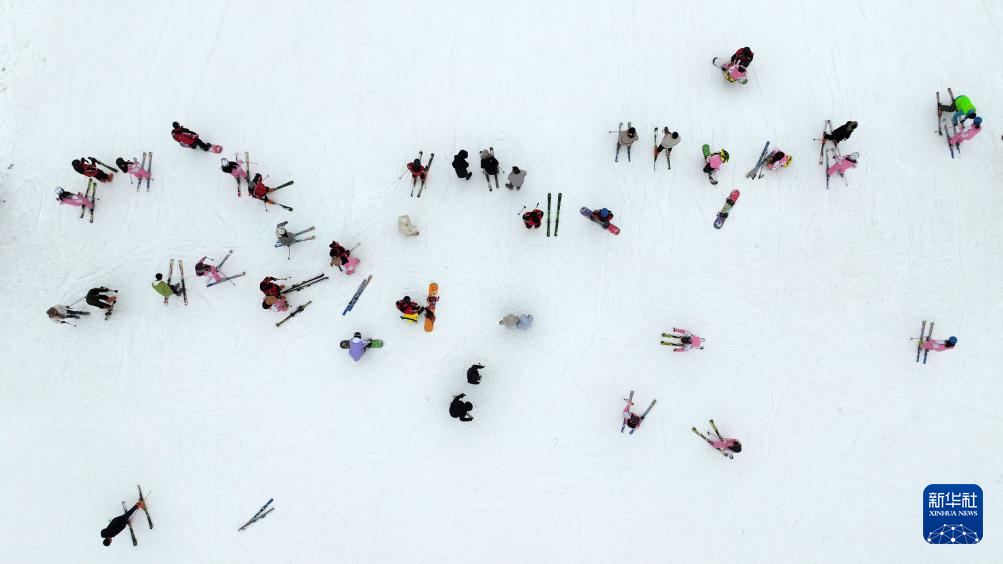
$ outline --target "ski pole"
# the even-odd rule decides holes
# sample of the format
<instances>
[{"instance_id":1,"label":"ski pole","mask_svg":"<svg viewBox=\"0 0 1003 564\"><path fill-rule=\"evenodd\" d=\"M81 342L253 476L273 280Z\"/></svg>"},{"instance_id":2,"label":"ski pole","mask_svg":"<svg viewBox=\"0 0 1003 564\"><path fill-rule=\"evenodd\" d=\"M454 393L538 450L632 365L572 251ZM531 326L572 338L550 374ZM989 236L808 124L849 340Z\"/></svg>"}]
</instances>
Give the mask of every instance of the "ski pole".
<instances>
[{"instance_id":1,"label":"ski pole","mask_svg":"<svg viewBox=\"0 0 1003 564\"><path fill-rule=\"evenodd\" d=\"M62 324L68 324L74 327L76 327L78 326L74 324L67 321L61 321Z\"/></svg>"},{"instance_id":2,"label":"ski pole","mask_svg":"<svg viewBox=\"0 0 1003 564\"><path fill-rule=\"evenodd\" d=\"M71 308L85 298L83 297L82 297L67 306L68 309Z\"/></svg>"}]
</instances>

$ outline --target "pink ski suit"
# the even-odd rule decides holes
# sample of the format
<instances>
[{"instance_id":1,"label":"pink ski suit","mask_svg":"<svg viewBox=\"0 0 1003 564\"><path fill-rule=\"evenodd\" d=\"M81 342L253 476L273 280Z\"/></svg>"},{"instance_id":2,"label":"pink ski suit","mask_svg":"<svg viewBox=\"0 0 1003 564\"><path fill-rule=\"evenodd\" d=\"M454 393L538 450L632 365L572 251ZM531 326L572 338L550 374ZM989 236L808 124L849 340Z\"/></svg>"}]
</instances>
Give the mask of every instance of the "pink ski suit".
<instances>
[{"instance_id":1,"label":"pink ski suit","mask_svg":"<svg viewBox=\"0 0 1003 564\"><path fill-rule=\"evenodd\" d=\"M827 169L828 176L832 176L834 173L838 173L842 176L848 169L857 167L857 162L851 159L850 156L844 156L840 158Z\"/></svg>"},{"instance_id":2,"label":"pink ski suit","mask_svg":"<svg viewBox=\"0 0 1003 564\"><path fill-rule=\"evenodd\" d=\"M932 350L936 352L942 352L948 350L953 350L955 347L948 346L946 340L934 340L930 339L924 341L920 344L920 348L924 350Z\"/></svg>"},{"instance_id":3,"label":"pink ski suit","mask_svg":"<svg viewBox=\"0 0 1003 564\"><path fill-rule=\"evenodd\" d=\"M949 139L949 144L960 144L960 142L970 140L976 136L977 134L981 132L981 127L977 126L967 129L964 128Z\"/></svg>"},{"instance_id":4,"label":"pink ski suit","mask_svg":"<svg viewBox=\"0 0 1003 564\"><path fill-rule=\"evenodd\" d=\"M735 439L731 438L725 438L723 439L716 439L712 440L710 444L715 448L721 450L729 449L733 446L739 442Z\"/></svg>"},{"instance_id":5,"label":"pink ski suit","mask_svg":"<svg viewBox=\"0 0 1003 564\"><path fill-rule=\"evenodd\" d=\"M73 194L64 191L58 198L60 204L66 204L79 207L85 207L89 209L93 209L93 203L81 193Z\"/></svg>"},{"instance_id":6,"label":"pink ski suit","mask_svg":"<svg viewBox=\"0 0 1003 564\"><path fill-rule=\"evenodd\" d=\"M787 166L791 159L790 155L785 153L782 158L774 162L767 162L767 166L770 170L774 170L783 167ZM771 153L770 157L771 156L775 153Z\"/></svg>"},{"instance_id":7,"label":"pink ski suit","mask_svg":"<svg viewBox=\"0 0 1003 564\"><path fill-rule=\"evenodd\" d=\"M715 171L719 170L724 163L722 156L718 153L713 153L706 158L706 162L709 167Z\"/></svg>"},{"instance_id":8,"label":"pink ski suit","mask_svg":"<svg viewBox=\"0 0 1003 564\"><path fill-rule=\"evenodd\" d=\"M204 262L207 257L203 257L199 260L199 264L202 264L205 269L202 274L197 274L200 276L207 275L212 277L215 283L219 283L222 279L222 276L219 272L216 266L209 264L205 264Z\"/></svg>"},{"instance_id":9,"label":"pink ski suit","mask_svg":"<svg viewBox=\"0 0 1003 564\"><path fill-rule=\"evenodd\" d=\"M674 328L674 332L682 334L684 336L691 338L691 342L687 344L683 344L679 347L673 349L674 352L686 352L691 350L694 348L699 348L705 340L693 334L689 331L681 328Z\"/></svg>"},{"instance_id":10,"label":"pink ski suit","mask_svg":"<svg viewBox=\"0 0 1003 564\"><path fill-rule=\"evenodd\" d=\"M746 77L747 73L741 70L739 64L732 63L722 68L726 78L731 82L739 82L744 83L748 81Z\"/></svg>"},{"instance_id":11,"label":"pink ski suit","mask_svg":"<svg viewBox=\"0 0 1003 564\"><path fill-rule=\"evenodd\" d=\"M238 160L235 167L229 172L234 178L241 179L246 179L248 175L246 170L244 170L243 165L246 164L242 161ZM230 161L231 163L234 161Z\"/></svg>"},{"instance_id":12,"label":"pink ski suit","mask_svg":"<svg viewBox=\"0 0 1003 564\"><path fill-rule=\"evenodd\" d=\"M129 174L137 178L137 180L142 180L151 178L151 174L143 168L139 162L135 158L128 164L128 174Z\"/></svg>"}]
</instances>

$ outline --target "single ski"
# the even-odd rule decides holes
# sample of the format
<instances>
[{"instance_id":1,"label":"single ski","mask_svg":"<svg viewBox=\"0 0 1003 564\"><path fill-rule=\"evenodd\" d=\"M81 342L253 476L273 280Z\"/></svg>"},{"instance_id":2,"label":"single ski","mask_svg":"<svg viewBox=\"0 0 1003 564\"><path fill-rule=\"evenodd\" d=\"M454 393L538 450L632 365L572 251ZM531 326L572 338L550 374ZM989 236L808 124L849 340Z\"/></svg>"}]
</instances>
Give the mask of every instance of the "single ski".
<instances>
[{"instance_id":1,"label":"single ski","mask_svg":"<svg viewBox=\"0 0 1003 564\"><path fill-rule=\"evenodd\" d=\"M278 328L280 326L290 319L294 317L305 309L309 305L312 303L312 300L301 305L296 308L288 315L284 318L275 324Z\"/></svg>"},{"instance_id":2,"label":"single ski","mask_svg":"<svg viewBox=\"0 0 1003 564\"><path fill-rule=\"evenodd\" d=\"M829 124L829 120L825 120L823 126L823 133L820 139L820 143L819 164L820 166L823 162L823 157L825 149L826 138L825 137L827 131L826 130Z\"/></svg>"},{"instance_id":3,"label":"single ski","mask_svg":"<svg viewBox=\"0 0 1003 564\"><path fill-rule=\"evenodd\" d=\"M657 160L658 152L658 142L657 138L658 132L658 128L655 126L653 136L653 171L656 171Z\"/></svg>"},{"instance_id":4,"label":"single ski","mask_svg":"<svg viewBox=\"0 0 1003 564\"><path fill-rule=\"evenodd\" d=\"M133 545L138 547L138 542L133 527L131 523L131 516L127 521L127 523ZM124 501L121 501L122 505L123 511L128 512L128 510L125 505Z\"/></svg>"},{"instance_id":5,"label":"single ski","mask_svg":"<svg viewBox=\"0 0 1003 564\"><path fill-rule=\"evenodd\" d=\"M169 261L168 277L167 282L168 286L173 290L172 281L172 277L174 264L174 260L172 257ZM170 296L165 296L163 300L165 306L168 305Z\"/></svg>"},{"instance_id":6,"label":"single ski","mask_svg":"<svg viewBox=\"0 0 1003 564\"><path fill-rule=\"evenodd\" d=\"M364 279L346 307L343 311L342 315L345 316L350 311L351 311L361 295L372 279L372 275L370 275Z\"/></svg>"},{"instance_id":7,"label":"single ski","mask_svg":"<svg viewBox=\"0 0 1003 564\"><path fill-rule=\"evenodd\" d=\"M923 320L922 323L920 335L918 340L916 356L916 362L919 363L922 350L922 345L924 341L924 337L926 328L926 320Z\"/></svg>"},{"instance_id":8,"label":"single ski","mask_svg":"<svg viewBox=\"0 0 1003 564\"><path fill-rule=\"evenodd\" d=\"M554 229L554 237L558 236L558 231L560 215L561 208L562 194L560 191L557 198L556 215Z\"/></svg>"},{"instance_id":9,"label":"single ski","mask_svg":"<svg viewBox=\"0 0 1003 564\"><path fill-rule=\"evenodd\" d=\"M183 260L179 259L178 262L179 266L179 270L181 278L181 282L183 301L186 306L188 305L186 286L183 267Z\"/></svg>"},{"instance_id":10,"label":"single ski","mask_svg":"<svg viewBox=\"0 0 1003 564\"><path fill-rule=\"evenodd\" d=\"M221 278L219 282L213 281L208 282L206 287L211 287L220 283L229 281L246 275L246 272L242 272L231 276L226 276Z\"/></svg>"},{"instance_id":11,"label":"single ski","mask_svg":"<svg viewBox=\"0 0 1003 564\"><path fill-rule=\"evenodd\" d=\"M148 510L141 487L137 484L137 488L139 492L139 499L143 504L143 510L146 515L148 522L149 528L152 529L153 527L153 523Z\"/></svg>"},{"instance_id":12,"label":"single ski","mask_svg":"<svg viewBox=\"0 0 1003 564\"><path fill-rule=\"evenodd\" d=\"M94 219L94 213L96 205L96 190L97 182L92 179L89 179L90 199L91 206L89 210L89 223L93 223Z\"/></svg>"},{"instance_id":13,"label":"single ski","mask_svg":"<svg viewBox=\"0 0 1003 564\"><path fill-rule=\"evenodd\" d=\"M732 190L725 203L714 222L714 227L717 229L721 229L729 215L732 208L741 194L738 190Z\"/></svg>"},{"instance_id":14,"label":"single ski","mask_svg":"<svg viewBox=\"0 0 1003 564\"><path fill-rule=\"evenodd\" d=\"M424 329L427 333L433 331L436 318L435 312L437 303L439 299L438 293L439 289L438 284L434 282L429 284L426 312L425 315Z\"/></svg>"},{"instance_id":15,"label":"single ski","mask_svg":"<svg viewBox=\"0 0 1003 564\"><path fill-rule=\"evenodd\" d=\"M279 190L283 188L291 185L294 184L294 181L289 181L287 182L282 184L270 190L269 193Z\"/></svg>"},{"instance_id":16,"label":"single ski","mask_svg":"<svg viewBox=\"0 0 1003 564\"><path fill-rule=\"evenodd\" d=\"M931 321L929 325L929 329L926 337L926 341L928 341L932 338L932 334L934 326L934 322ZM926 365L928 356L929 352L929 349L925 349L923 356L923 364ZM925 341L921 340L921 344Z\"/></svg>"},{"instance_id":17,"label":"single ski","mask_svg":"<svg viewBox=\"0 0 1003 564\"><path fill-rule=\"evenodd\" d=\"M623 126L623 122L620 122L618 127L617 136L615 155L614 162L618 162L618 158L620 149L619 137L622 131Z\"/></svg>"},{"instance_id":18,"label":"single ski","mask_svg":"<svg viewBox=\"0 0 1003 564\"><path fill-rule=\"evenodd\" d=\"M746 177L754 179L756 178L759 172L765 161L767 152L770 143L771 142L767 141L755 165L746 175Z\"/></svg>"},{"instance_id":19,"label":"single ski","mask_svg":"<svg viewBox=\"0 0 1003 564\"><path fill-rule=\"evenodd\" d=\"M548 192L547 199L547 237L551 236L550 230L551 202L552 193Z\"/></svg>"},{"instance_id":20,"label":"single ski","mask_svg":"<svg viewBox=\"0 0 1003 564\"><path fill-rule=\"evenodd\" d=\"M947 90L952 100L952 106L956 107L956 99L950 86ZM953 115L952 117L952 125L953 131L952 136L957 133L957 126L954 122ZM954 149L957 154L960 155L960 142L954 145ZM950 140L949 143L950 146Z\"/></svg>"},{"instance_id":21,"label":"single ski","mask_svg":"<svg viewBox=\"0 0 1003 564\"><path fill-rule=\"evenodd\" d=\"M255 514L250 520L238 529L238 532L245 530L249 526L259 519L264 517L264 515L270 512L275 508L268 508L274 502L273 498L270 498Z\"/></svg>"},{"instance_id":22,"label":"single ski","mask_svg":"<svg viewBox=\"0 0 1003 564\"><path fill-rule=\"evenodd\" d=\"M142 154L141 167L144 171L147 163L147 153L145 150ZM142 178L137 178L136 183L136 191L139 192L142 184ZM130 184L132 181L131 175L130 177Z\"/></svg>"},{"instance_id":23,"label":"single ski","mask_svg":"<svg viewBox=\"0 0 1003 564\"><path fill-rule=\"evenodd\" d=\"M427 175L430 170L431 165L434 159L434 154L432 152L428 163L425 167L425 172L426 178L422 180L421 185L418 192L417 197L420 198L423 192L423 190L426 184Z\"/></svg>"}]
</instances>

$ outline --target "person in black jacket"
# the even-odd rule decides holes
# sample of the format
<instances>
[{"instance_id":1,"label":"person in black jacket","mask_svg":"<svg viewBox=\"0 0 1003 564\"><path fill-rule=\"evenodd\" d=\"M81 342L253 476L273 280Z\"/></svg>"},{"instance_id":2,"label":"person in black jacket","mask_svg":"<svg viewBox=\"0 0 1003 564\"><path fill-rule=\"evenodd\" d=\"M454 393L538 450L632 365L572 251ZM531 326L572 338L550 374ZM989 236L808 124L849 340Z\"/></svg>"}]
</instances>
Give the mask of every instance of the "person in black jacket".
<instances>
[{"instance_id":1,"label":"person in black jacket","mask_svg":"<svg viewBox=\"0 0 1003 564\"><path fill-rule=\"evenodd\" d=\"M498 175L499 169L499 162L494 155L493 147L491 147L487 150L482 150L480 153L480 166L484 174L489 186L489 191L491 191L491 187L490 176L494 176L495 182L495 188L499 187Z\"/></svg>"},{"instance_id":2,"label":"person in black jacket","mask_svg":"<svg viewBox=\"0 0 1003 564\"><path fill-rule=\"evenodd\" d=\"M462 393L454 397L449 407L449 412L451 416L465 422L474 420L469 414L473 407L472 403L461 401L461 399L466 395Z\"/></svg>"},{"instance_id":3,"label":"person in black jacket","mask_svg":"<svg viewBox=\"0 0 1003 564\"><path fill-rule=\"evenodd\" d=\"M826 133L824 137L826 141L831 141L837 144L848 139L857 127L857 122L853 121L847 121L846 123L832 131L832 133Z\"/></svg>"},{"instance_id":4,"label":"person in black jacket","mask_svg":"<svg viewBox=\"0 0 1003 564\"><path fill-rule=\"evenodd\" d=\"M110 546L114 537L125 529L133 513L138 509L144 507L143 501L137 501L135 505L123 514L112 519L106 528L101 530L100 534L103 539L103 546Z\"/></svg>"},{"instance_id":5,"label":"person in black jacket","mask_svg":"<svg viewBox=\"0 0 1003 564\"><path fill-rule=\"evenodd\" d=\"M468 383L474 385L478 385L481 380L481 376L478 371L485 366L478 364L474 364L468 369L467 374L467 379Z\"/></svg>"},{"instance_id":6,"label":"person in black jacket","mask_svg":"<svg viewBox=\"0 0 1003 564\"><path fill-rule=\"evenodd\" d=\"M453 157L452 166L458 178L468 180L472 177L472 173L468 171L469 164L467 160L468 154L467 150L461 150Z\"/></svg>"}]
</instances>

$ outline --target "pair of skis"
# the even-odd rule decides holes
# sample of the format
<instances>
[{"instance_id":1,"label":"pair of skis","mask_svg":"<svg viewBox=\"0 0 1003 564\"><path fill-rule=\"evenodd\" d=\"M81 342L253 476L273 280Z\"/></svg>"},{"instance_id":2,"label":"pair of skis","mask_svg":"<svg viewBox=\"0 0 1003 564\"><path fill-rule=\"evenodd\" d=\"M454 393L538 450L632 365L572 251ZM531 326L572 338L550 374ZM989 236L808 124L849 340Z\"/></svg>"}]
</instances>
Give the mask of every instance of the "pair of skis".
<instances>
[{"instance_id":1,"label":"pair of skis","mask_svg":"<svg viewBox=\"0 0 1003 564\"><path fill-rule=\"evenodd\" d=\"M320 274L293 285L283 290L281 294L285 294L298 291L304 289L324 280L328 280L328 276L324 274Z\"/></svg>"},{"instance_id":2,"label":"pair of skis","mask_svg":"<svg viewBox=\"0 0 1003 564\"><path fill-rule=\"evenodd\" d=\"M916 363L920 361L921 351L923 354L922 363L927 364L929 349L923 350L923 343L931 339L934 326L934 322L930 321L929 330L930 331L926 332L926 320L923 320L917 347Z\"/></svg>"},{"instance_id":3,"label":"pair of skis","mask_svg":"<svg viewBox=\"0 0 1003 564\"><path fill-rule=\"evenodd\" d=\"M186 286L183 268L183 260L178 259L179 272L181 277L181 284L183 301L186 306L188 305ZM168 277L167 284L173 291L172 280L174 264L175 261L172 257L169 262ZM165 307L169 302L169 295L163 298Z\"/></svg>"},{"instance_id":4,"label":"pair of skis","mask_svg":"<svg viewBox=\"0 0 1003 564\"><path fill-rule=\"evenodd\" d=\"M754 179L763 177L761 170L766 161L768 148L771 142L767 141L755 165L746 175L747 178Z\"/></svg>"},{"instance_id":5,"label":"pair of skis","mask_svg":"<svg viewBox=\"0 0 1003 564\"><path fill-rule=\"evenodd\" d=\"M374 276L370 275L363 279L360 285L343 311L342 315L344 316L353 309L359 298L370 282Z\"/></svg>"},{"instance_id":6,"label":"pair of skis","mask_svg":"<svg viewBox=\"0 0 1003 564\"><path fill-rule=\"evenodd\" d=\"M252 177L251 174L249 156L249 152L245 151L244 154L244 163L247 167L244 181L247 186L249 195L251 194L251 189L249 183ZM238 198L242 196L241 187L241 177L235 177L237 185L237 194ZM239 167L240 165L240 152L235 152L235 161Z\"/></svg>"},{"instance_id":7,"label":"pair of skis","mask_svg":"<svg viewBox=\"0 0 1003 564\"><path fill-rule=\"evenodd\" d=\"M634 405L632 400L635 392L631 389L629 396L626 400L626 405L623 411L623 420L620 432L622 433L627 425L628 421L631 416L630 408ZM632 428L629 434L633 434L641 424L647 415L658 401L653 399L646 410L639 416L640 420L636 427Z\"/></svg>"},{"instance_id":8,"label":"pair of skis","mask_svg":"<svg viewBox=\"0 0 1003 564\"><path fill-rule=\"evenodd\" d=\"M421 185L416 196L420 198L426 183L426 178L434 159L434 153L431 153L428 163L425 167L424 175L421 179ZM411 197L415 197L414 191L419 177L413 177L412 182ZM420 150L418 159L420 163L424 152Z\"/></svg>"},{"instance_id":9,"label":"pair of skis","mask_svg":"<svg viewBox=\"0 0 1003 564\"><path fill-rule=\"evenodd\" d=\"M707 436L701 433L695 426L691 428L693 432L706 441L710 445L717 450L724 456L730 459L734 459L733 455L725 449L721 448L717 448L713 446L713 442ZM720 440L724 440L719 432L713 419L709 420L715 434Z\"/></svg>"},{"instance_id":10,"label":"pair of skis","mask_svg":"<svg viewBox=\"0 0 1003 564\"><path fill-rule=\"evenodd\" d=\"M136 485L139 492L139 501L143 503L142 508L147 518L149 529L153 529L153 523L149 513L143 493L140 486ZM132 542L134 546L138 546L138 541L133 528L130 518L127 522ZM129 512L125 505L124 501L121 501L124 512Z\"/></svg>"},{"instance_id":11,"label":"pair of skis","mask_svg":"<svg viewBox=\"0 0 1003 564\"><path fill-rule=\"evenodd\" d=\"M144 151L142 154L141 168L149 174L152 174L152 163L153 153ZM136 184L136 191L139 192L144 179L137 179ZM151 178L146 178L146 191L150 192L150 182Z\"/></svg>"},{"instance_id":12,"label":"pair of skis","mask_svg":"<svg viewBox=\"0 0 1003 564\"><path fill-rule=\"evenodd\" d=\"M559 221L562 197L562 193L559 192L557 196L556 216L555 219L553 236L556 237L558 233ZM548 192L547 199L547 237L551 236L550 226L551 222L550 218L551 216L551 203L552 193Z\"/></svg>"},{"instance_id":13,"label":"pair of skis","mask_svg":"<svg viewBox=\"0 0 1003 564\"><path fill-rule=\"evenodd\" d=\"M312 299L294 309L293 311L280 321L276 323L276 327L279 327L283 324L303 311L312 303Z\"/></svg>"},{"instance_id":14,"label":"pair of skis","mask_svg":"<svg viewBox=\"0 0 1003 564\"><path fill-rule=\"evenodd\" d=\"M89 223L93 223L94 219L94 209L96 206L96 190L97 182L92 178L88 178L88 184L85 190L84 198L90 202L91 205L89 209L85 206L81 206L80 219L84 217L85 210L89 210Z\"/></svg>"},{"instance_id":15,"label":"pair of skis","mask_svg":"<svg viewBox=\"0 0 1003 564\"><path fill-rule=\"evenodd\" d=\"M238 529L238 532L243 531L252 524L264 518L274 510L274 507L270 507L274 500L273 498L270 498L256 513L250 520Z\"/></svg>"},{"instance_id":16,"label":"pair of skis","mask_svg":"<svg viewBox=\"0 0 1003 564\"><path fill-rule=\"evenodd\" d=\"M657 138L658 134L658 128L656 127L654 128L653 139L654 148L653 151L653 171L656 171L657 159L660 151L659 150L660 145ZM668 149L663 149L666 153L666 158L667 166L668 170L671 170L671 164L670 157L672 148L666 148ZM666 131L668 126L665 126Z\"/></svg>"}]
</instances>

